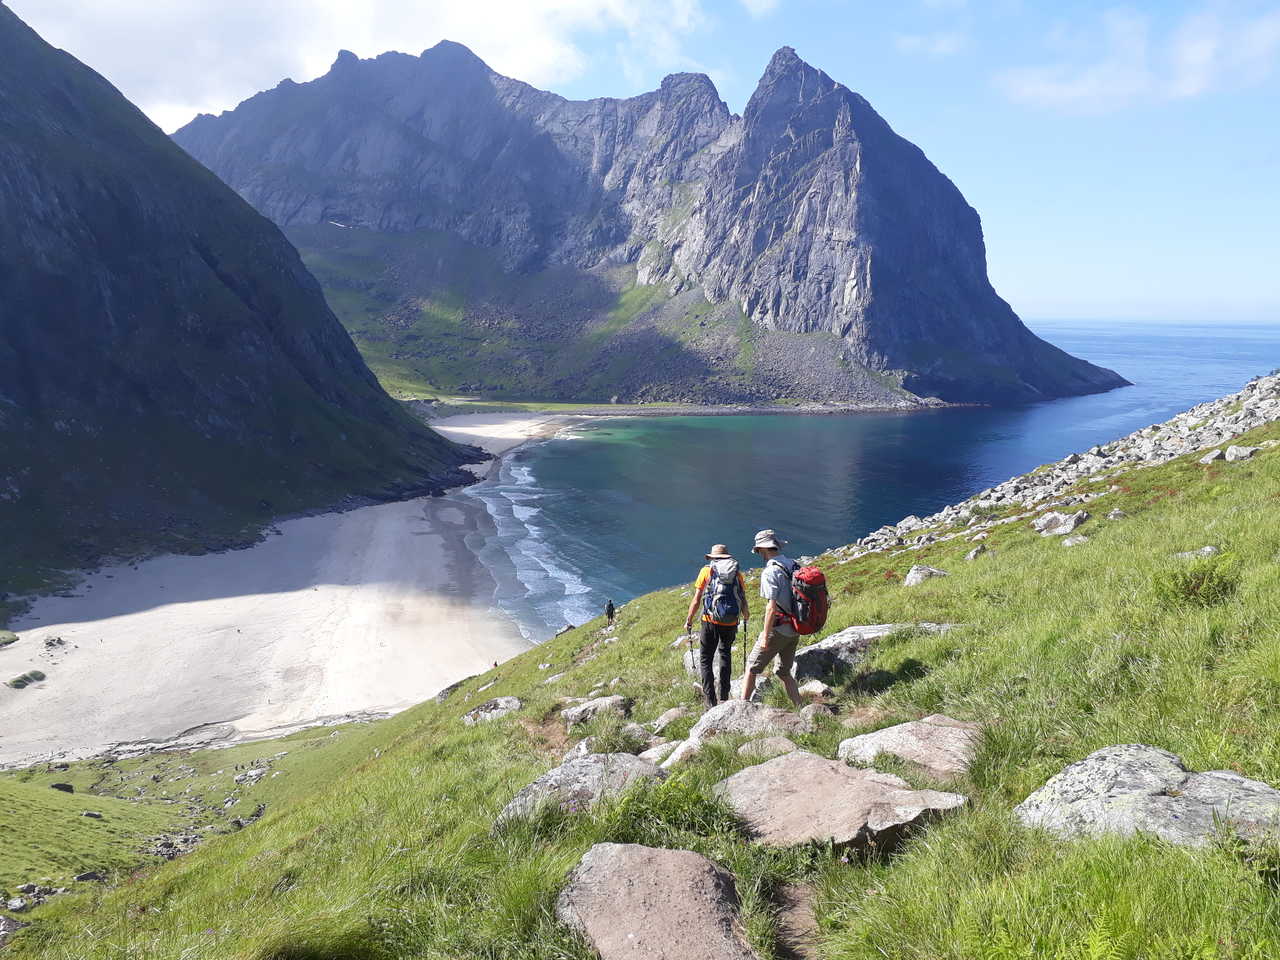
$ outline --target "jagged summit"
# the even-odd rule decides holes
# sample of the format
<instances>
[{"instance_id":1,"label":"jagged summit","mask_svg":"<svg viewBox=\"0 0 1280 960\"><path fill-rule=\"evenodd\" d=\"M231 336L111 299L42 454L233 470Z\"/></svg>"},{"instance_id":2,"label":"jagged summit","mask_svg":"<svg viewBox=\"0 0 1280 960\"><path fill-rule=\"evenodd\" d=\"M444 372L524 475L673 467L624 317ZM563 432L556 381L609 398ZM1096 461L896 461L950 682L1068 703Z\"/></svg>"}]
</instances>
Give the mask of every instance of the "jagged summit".
<instances>
[{"instance_id":1,"label":"jagged summit","mask_svg":"<svg viewBox=\"0 0 1280 960\"><path fill-rule=\"evenodd\" d=\"M782 46L772 57L741 118L733 116L705 74L672 74L655 91L634 97L571 101L493 72L465 46L444 40L418 58L396 55L361 61L294 89L261 94L220 118L199 118L174 138L308 248L333 239L308 228L334 221L391 237L419 233L481 251L523 288L548 269L578 271L562 302L477 291L459 266L471 253L399 266L381 302L443 295L469 303L461 320L487 348L436 345L422 332L408 349L456 383L528 395L719 400L799 396L845 403L908 406L922 399L1020 401L1110 389L1125 380L1060 352L1031 334L988 283L981 223L956 187L915 146L898 136L864 99ZM604 372L583 377L574 343L609 313L623 267L662 295L618 335L588 337L582 368ZM507 324L510 358L492 362L493 324ZM462 381L461 369L484 369L494 362L494 374ZM358 317L388 308L370 304Z\"/></svg>"}]
</instances>

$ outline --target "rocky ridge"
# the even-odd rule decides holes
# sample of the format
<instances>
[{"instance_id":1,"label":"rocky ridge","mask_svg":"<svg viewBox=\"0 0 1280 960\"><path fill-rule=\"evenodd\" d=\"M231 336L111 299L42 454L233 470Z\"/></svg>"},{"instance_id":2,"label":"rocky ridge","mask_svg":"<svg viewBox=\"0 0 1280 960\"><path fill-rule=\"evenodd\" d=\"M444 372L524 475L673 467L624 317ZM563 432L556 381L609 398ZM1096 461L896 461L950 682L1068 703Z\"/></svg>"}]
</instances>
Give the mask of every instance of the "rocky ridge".
<instances>
[{"instance_id":1,"label":"rocky ridge","mask_svg":"<svg viewBox=\"0 0 1280 960\"><path fill-rule=\"evenodd\" d=\"M287 231L329 288L360 304L344 316L368 351L389 354L458 389L592 399L770 400L785 397L879 406L912 406L934 397L949 401L1022 401L1106 390L1127 382L1034 337L989 284L980 219L958 190L915 146L896 134L865 100L783 47L772 58L742 116L733 116L706 75L669 75L656 91L625 99L571 101L496 73L465 47L445 41L415 57L394 52L365 61L344 50L326 75L303 85L288 80L218 116L200 115L173 138Z\"/></svg>"}]
</instances>

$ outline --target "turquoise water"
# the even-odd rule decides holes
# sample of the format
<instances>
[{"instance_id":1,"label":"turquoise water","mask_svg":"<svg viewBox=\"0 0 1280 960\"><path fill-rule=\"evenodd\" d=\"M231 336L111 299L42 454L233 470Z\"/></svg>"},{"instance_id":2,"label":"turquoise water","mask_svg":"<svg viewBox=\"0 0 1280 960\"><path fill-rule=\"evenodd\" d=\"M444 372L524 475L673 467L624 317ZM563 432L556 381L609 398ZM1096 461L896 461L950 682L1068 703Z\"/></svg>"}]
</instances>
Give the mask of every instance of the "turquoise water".
<instances>
[{"instance_id":1,"label":"turquoise water","mask_svg":"<svg viewBox=\"0 0 1280 960\"><path fill-rule=\"evenodd\" d=\"M1280 367L1280 331L1272 327L1155 326L1063 323L1036 325L1035 330L1070 352L1116 370L1135 385L1099 395L1004 409L970 408L902 414L640 418L597 421L562 437L520 450L505 462L496 478L471 488L494 519L499 534L476 546L499 584L496 601L535 640L598 614L609 596L617 602L694 576L710 544L724 541L741 558L748 558L753 531L772 526L791 541L790 554L813 554L913 513L921 516L1046 462L1164 420L1195 404L1239 389L1249 378ZM673 626L684 612L673 610Z\"/></svg>"}]
</instances>

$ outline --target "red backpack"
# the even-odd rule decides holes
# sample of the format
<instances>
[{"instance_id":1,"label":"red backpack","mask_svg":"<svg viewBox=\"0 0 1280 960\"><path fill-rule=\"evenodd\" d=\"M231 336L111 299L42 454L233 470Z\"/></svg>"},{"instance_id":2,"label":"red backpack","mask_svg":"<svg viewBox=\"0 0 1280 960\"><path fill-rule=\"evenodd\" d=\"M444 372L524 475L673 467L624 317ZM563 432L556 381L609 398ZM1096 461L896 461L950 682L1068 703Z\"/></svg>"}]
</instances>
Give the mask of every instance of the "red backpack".
<instances>
[{"instance_id":1,"label":"red backpack","mask_svg":"<svg viewBox=\"0 0 1280 960\"><path fill-rule=\"evenodd\" d=\"M826 622L829 609L829 599L825 574L815 566L795 566L790 577L793 613L789 614L779 611L779 617L788 621L799 635L812 635L822 630Z\"/></svg>"}]
</instances>

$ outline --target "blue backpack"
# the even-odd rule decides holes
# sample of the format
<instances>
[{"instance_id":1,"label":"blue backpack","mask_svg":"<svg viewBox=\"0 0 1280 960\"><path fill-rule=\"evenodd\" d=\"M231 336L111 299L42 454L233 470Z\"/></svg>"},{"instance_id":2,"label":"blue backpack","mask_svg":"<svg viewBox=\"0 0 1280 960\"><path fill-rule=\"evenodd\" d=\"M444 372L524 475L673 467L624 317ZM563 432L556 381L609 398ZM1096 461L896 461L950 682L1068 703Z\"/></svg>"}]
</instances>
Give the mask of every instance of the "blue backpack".
<instances>
[{"instance_id":1,"label":"blue backpack","mask_svg":"<svg viewBox=\"0 0 1280 960\"><path fill-rule=\"evenodd\" d=\"M736 624L740 618L741 606L741 591L738 582L739 567L736 560L729 558L715 561L709 564L709 578L703 597L703 612L709 619L722 624Z\"/></svg>"}]
</instances>

